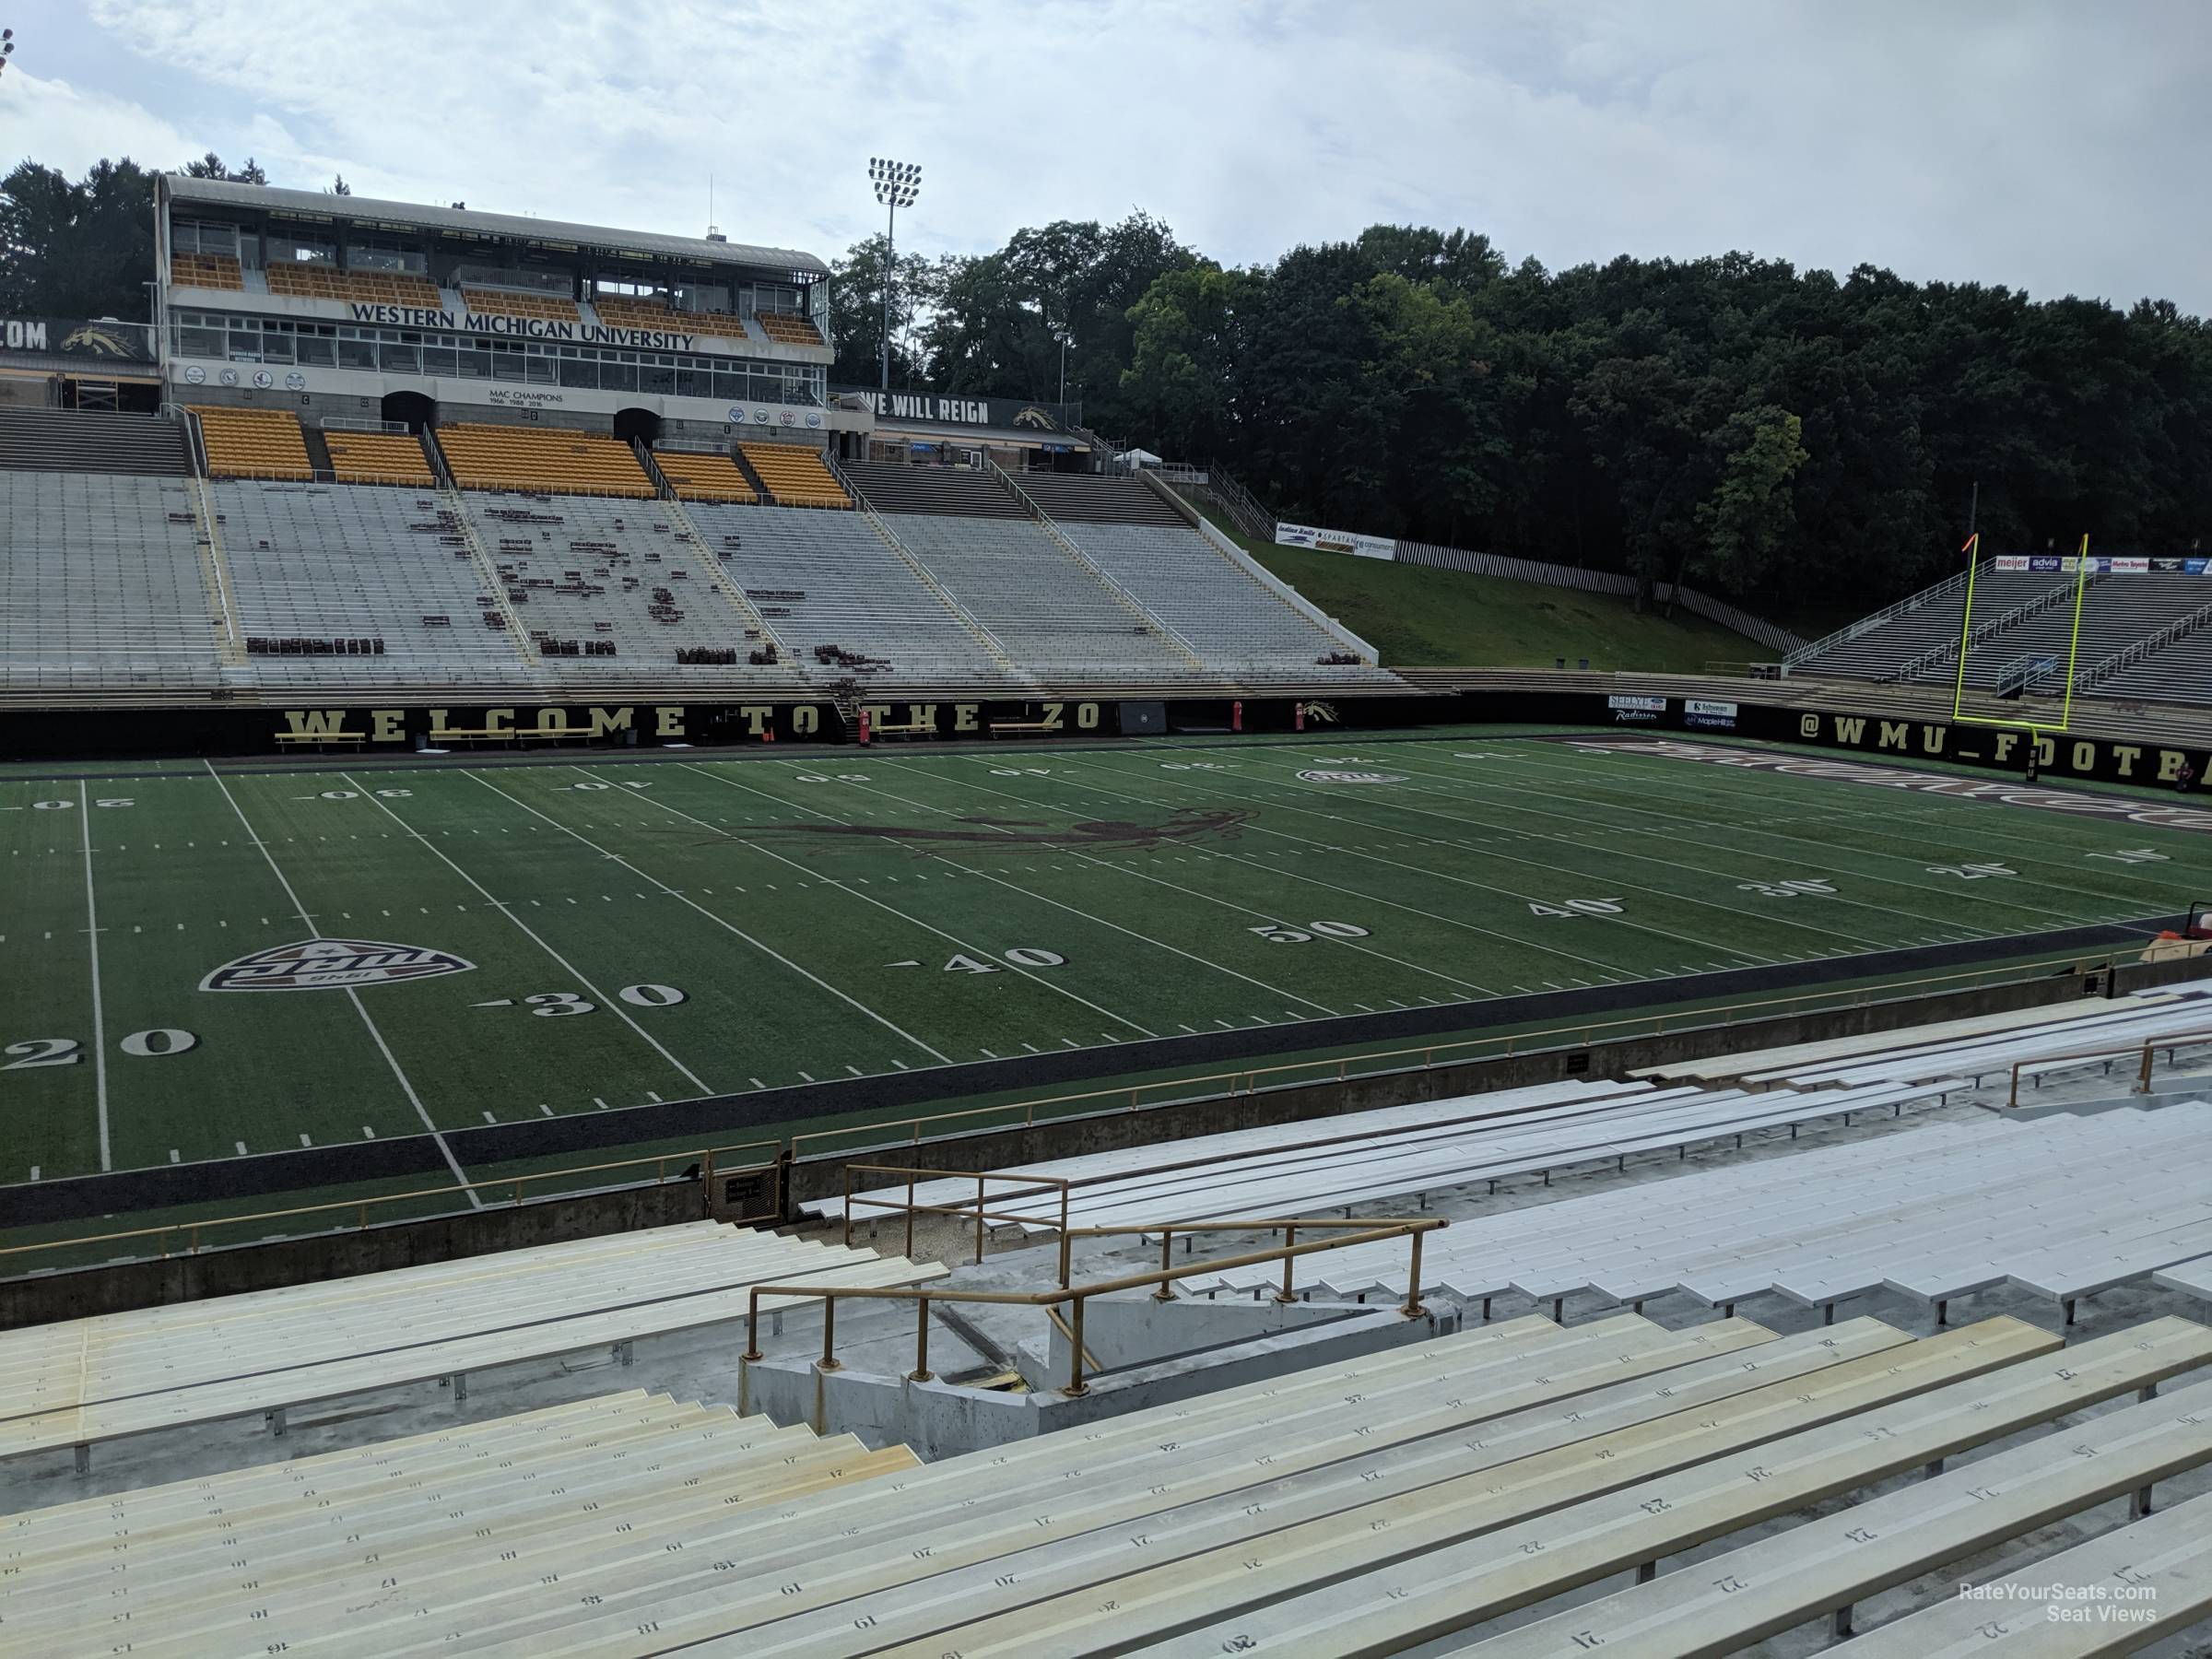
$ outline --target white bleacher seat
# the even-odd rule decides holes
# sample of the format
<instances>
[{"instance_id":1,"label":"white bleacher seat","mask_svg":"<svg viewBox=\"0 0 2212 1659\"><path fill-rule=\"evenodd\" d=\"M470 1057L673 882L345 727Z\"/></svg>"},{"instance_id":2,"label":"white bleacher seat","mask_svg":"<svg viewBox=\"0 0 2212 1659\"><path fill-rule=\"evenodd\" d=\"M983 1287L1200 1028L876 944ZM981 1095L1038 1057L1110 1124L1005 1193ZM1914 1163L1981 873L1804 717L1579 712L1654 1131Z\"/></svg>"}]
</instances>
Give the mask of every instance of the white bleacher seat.
<instances>
[{"instance_id":1,"label":"white bleacher seat","mask_svg":"<svg viewBox=\"0 0 2212 1659\"><path fill-rule=\"evenodd\" d=\"M90 1445L150 1430L283 1410L305 1403L744 1318L751 1285L773 1281L905 1285L942 1275L942 1268L747 1230L700 1223L80 1320L0 1334L0 1459L76 1446L81 1469Z\"/></svg>"},{"instance_id":2,"label":"white bleacher seat","mask_svg":"<svg viewBox=\"0 0 2212 1659\"><path fill-rule=\"evenodd\" d=\"M44 473L0 468L0 688L150 685L173 689L214 686L219 672L219 606L207 592L196 543L197 518L190 482L180 477L79 473Z\"/></svg>"}]
</instances>

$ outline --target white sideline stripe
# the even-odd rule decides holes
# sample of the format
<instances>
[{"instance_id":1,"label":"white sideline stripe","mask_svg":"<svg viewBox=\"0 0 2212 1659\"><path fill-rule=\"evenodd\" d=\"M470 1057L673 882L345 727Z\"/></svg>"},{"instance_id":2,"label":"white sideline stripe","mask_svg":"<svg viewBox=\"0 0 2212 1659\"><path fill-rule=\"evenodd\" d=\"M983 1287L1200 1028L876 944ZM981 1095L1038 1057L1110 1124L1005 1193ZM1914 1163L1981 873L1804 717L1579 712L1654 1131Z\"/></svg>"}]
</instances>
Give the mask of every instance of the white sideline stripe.
<instances>
[{"instance_id":1,"label":"white sideline stripe","mask_svg":"<svg viewBox=\"0 0 2212 1659\"><path fill-rule=\"evenodd\" d=\"M516 914L512 907L500 901L474 877L387 805L385 800L364 790L348 774L341 773L347 784L371 799L409 835L446 864L494 908L569 972L585 985L603 1006L606 1006L703 1094L712 1094L717 1091L675 1057L659 1041L647 1032L613 999L608 997Z\"/></svg>"},{"instance_id":2,"label":"white sideline stripe","mask_svg":"<svg viewBox=\"0 0 2212 1659\"><path fill-rule=\"evenodd\" d=\"M456 1181L475 1208L482 1208L482 1203L382 1035L353 986L344 990L405 1094L437 1145ZM312 939L324 937L264 841L246 816L210 760L204 763L247 833L249 841L258 848Z\"/></svg>"},{"instance_id":3,"label":"white sideline stripe","mask_svg":"<svg viewBox=\"0 0 2212 1659\"><path fill-rule=\"evenodd\" d=\"M948 1057L906 1031L881 1014L837 988L772 947L701 906L693 900L638 867L625 857L610 852L575 830L494 785L472 770L465 770L464 774L594 851L628 869L788 969L945 1065L952 1064Z\"/></svg>"},{"instance_id":4,"label":"white sideline stripe","mask_svg":"<svg viewBox=\"0 0 2212 1659\"><path fill-rule=\"evenodd\" d=\"M112 1168L104 1030L104 1010L98 940L100 929L97 914L89 828L89 810L86 783L79 780L80 825L83 835L83 854L92 998L98 1137L100 1166L104 1172Z\"/></svg>"}]
</instances>

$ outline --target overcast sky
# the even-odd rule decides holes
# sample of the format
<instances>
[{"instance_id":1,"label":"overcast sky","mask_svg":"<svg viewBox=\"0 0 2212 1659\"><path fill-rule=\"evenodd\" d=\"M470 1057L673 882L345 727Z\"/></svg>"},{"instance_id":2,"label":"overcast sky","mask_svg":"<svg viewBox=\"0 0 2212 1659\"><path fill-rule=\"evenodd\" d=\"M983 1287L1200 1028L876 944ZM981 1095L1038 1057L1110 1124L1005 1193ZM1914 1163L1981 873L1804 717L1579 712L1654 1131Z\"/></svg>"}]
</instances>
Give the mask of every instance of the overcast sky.
<instances>
[{"instance_id":1,"label":"overcast sky","mask_svg":"<svg viewBox=\"0 0 2212 1659\"><path fill-rule=\"evenodd\" d=\"M1267 261L1293 243L1345 237L1377 220L1466 227L1554 268L1618 253L1689 256L1736 248L1840 271L1870 261L1900 273L2132 300L2148 293L2212 313L2212 217L2205 210L2212 137L2212 4L2197 0L2094 6L1973 0L1577 0L1571 5L1435 0L905 0L890 6L834 0L0 0L19 48L0 82L0 165L27 155L75 173L101 155L170 166L212 147L234 164L254 155L276 183L317 188L341 171L358 193L695 234L713 217L732 238L832 254L881 224L865 176L871 153L922 163L923 196L901 224L900 245L927 253L990 249L1023 224L1155 212L1189 244L1229 264Z\"/></svg>"}]
</instances>

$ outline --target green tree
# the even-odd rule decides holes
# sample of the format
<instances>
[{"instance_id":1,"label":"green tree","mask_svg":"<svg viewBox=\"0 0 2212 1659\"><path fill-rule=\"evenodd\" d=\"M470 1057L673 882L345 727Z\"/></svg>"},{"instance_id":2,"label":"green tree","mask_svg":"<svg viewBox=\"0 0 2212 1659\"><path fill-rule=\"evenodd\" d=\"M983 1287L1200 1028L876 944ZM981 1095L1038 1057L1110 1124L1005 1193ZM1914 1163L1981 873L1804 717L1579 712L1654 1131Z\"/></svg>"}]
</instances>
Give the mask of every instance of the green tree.
<instances>
[{"instance_id":1,"label":"green tree","mask_svg":"<svg viewBox=\"0 0 2212 1659\"><path fill-rule=\"evenodd\" d=\"M147 283L154 277L153 175L127 159L98 162L76 183L57 171L25 160L0 181L0 312L63 317L114 317L135 322L148 315Z\"/></svg>"}]
</instances>

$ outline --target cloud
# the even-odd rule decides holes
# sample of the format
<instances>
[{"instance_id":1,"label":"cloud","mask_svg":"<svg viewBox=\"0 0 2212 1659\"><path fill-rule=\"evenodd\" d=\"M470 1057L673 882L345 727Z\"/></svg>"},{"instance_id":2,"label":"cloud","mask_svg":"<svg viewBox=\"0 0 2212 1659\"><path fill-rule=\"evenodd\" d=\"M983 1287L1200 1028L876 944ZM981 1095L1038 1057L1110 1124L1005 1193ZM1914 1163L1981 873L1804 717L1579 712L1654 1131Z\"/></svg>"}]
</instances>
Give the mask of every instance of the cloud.
<instances>
[{"instance_id":1,"label":"cloud","mask_svg":"<svg viewBox=\"0 0 2212 1659\"><path fill-rule=\"evenodd\" d=\"M1191 243L1230 263L1265 261L1298 241L1347 236L1377 219L1465 225L1555 267L1617 254L1690 256L1736 248L1840 270L1869 261L1907 274L2132 298L2153 292L2212 312L2212 228L2188 207L2212 142L2212 8L2155 0L2115 13L2037 2L1995 10L1875 0L1842 7L1724 0L1681 5L1398 0L1387 8L1302 0L1196 7L1182 0L920 0L896 8L798 7L759 0L668 0L649 11L556 0L319 0L312 19L265 0L94 0L43 29L98 28L107 47L97 112L31 123L38 147L80 158L129 142L150 155L253 149L276 181L316 187L342 170L358 192L683 232L703 229L712 177L718 220L736 239L833 253L881 226L865 175L871 153L923 164L923 200L901 219L902 243L926 253L989 249L1020 225L1153 210Z\"/></svg>"}]
</instances>

